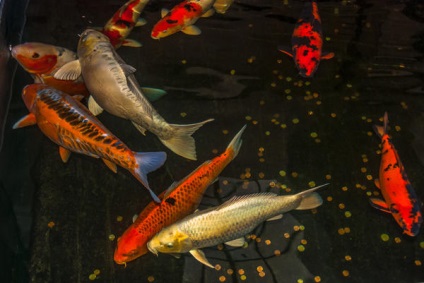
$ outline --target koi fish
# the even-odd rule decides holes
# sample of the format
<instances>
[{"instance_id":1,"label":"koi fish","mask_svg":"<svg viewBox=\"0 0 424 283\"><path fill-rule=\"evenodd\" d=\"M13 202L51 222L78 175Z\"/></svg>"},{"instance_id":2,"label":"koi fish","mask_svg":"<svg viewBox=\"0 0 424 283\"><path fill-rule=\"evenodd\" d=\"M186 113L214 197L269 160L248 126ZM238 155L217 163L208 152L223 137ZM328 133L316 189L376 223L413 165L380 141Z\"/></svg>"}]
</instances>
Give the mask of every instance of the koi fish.
<instances>
[{"instance_id":1,"label":"koi fish","mask_svg":"<svg viewBox=\"0 0 424 283\"><path fill-rule=\"evenodd\" d=\"M323 201L315 191L320 188L329 184L325 184L302 192L294 195L282 196L272 193L258 193L234 197L219 206L196 212L169 226L163 229L150 240L147 245L148 249L158 256L158 252L176 254L189 252L199 261L209 267L214 268L209 262L200 248L209 247L224 243L233 246L242 246L246 243L244 236L251 232L254 228L264 221L277 219L282 217L282 213L290 211L294 209L299 210L313 209L321 205Z\"/></svg>"},{"instance_id":2,"label":"koi fish","mask_svg":"<svg viewBox=\"0 0 424 283\"><path fill-rule=\"evenodd\" d=\"M226 13L226 12L234 1L235 0L215 0L213 7L217 13L223 14Z\"/></svg>"},{"instance_id":3,"label":"koi fish","mask_svg":"<svg viewBox=\"0 0 424 283\"><path fill-rule=\"evenodd\" d=\"M159 202L158 198L150 188L147 179L147 174L162 166L166 159L166 152L134 152L108 130L96 117L92 115L84 105L74 98L65 93L43 84L33 84L27 86L23 89L22 96L24 102L30 113L17 122L13 127L14 129L37 124L42 132L52 141L59 145L59 152L63 162L67 162L71 152L75 152L102 159L109 169L116 173L118 165L126 169L139 181L145 186L155 201Z\"/></svg>"},{"instance_id":4,"label":"koi fish","mask_svg":"<svg viewBox=\"0 0 424 283\"><path fill-rule=\"evenodd\" d=\"M164 227L169 225L194 212L198 206L205 191L208 187L219 175L222 171L237 155L242 144L241 136L246 127L245 125L237 134L230 143L225 151L220 155L211 160L205 162L182 180L180 182L172 184L169 189L159 196L163 201L159 204L152 202L141 212L135 221L123 234L118 240L116 249L114 255L114 259L117 264L125 264L147 253L147 242Z\"/></svg>"},{"instance_id":5,"label":"koi fish","mask_svg":"<svg viewBox=\"0 0 424 283\"><path fill-rule=\"evenodd\" d=\"M112 46L116 49L122 46L138 47L142 46L140 42L130 39L126 39L134 27L143 25L147 22L143 19L139 18L141 13L150 0L131 0L126 3L118 10L114 14L105 25L102 30L102 33L109 37Z\"/></svg>"},{"instance_id":6,"label":"koi fish","mask_svg":"<svg viewBox=\"0 0 424 283\"><path fill-rule=\"evenodd\" d=\"M169 13L167 9L162 9L161 13L162 19L158 21L152 30L151 35L152 39L158 39L166 37L180 31L189 35L197 35L201 34L201 30L193 24L201 17L208 17L214 14L214 9L211 8L215 0L186 0L175 6Z\"/></svg>"},{"instance_id":7,"label":"koi fish","mask_svg":"<svg viewBox=\"0 0 424 283\"><path fill-rule=\"evenodd\" d=\"M381 145L382 155L379 173L379 180L375 180L375 184L381 191L384 200L376 198L370 198L370 202L373 207L385 212L391 213L398 224L408 236L415 236L419 233L420 227L423 221L420 202L408 178L403 165L393 144L387 132L388 124L388 115L386 111L384 115L384 122L383 126L377 125L373 126L374 130L381 139Z\"/></svg>"},{"instance_id":8,"label":"koi fish","mask_svg":"<svg viewBox=\"0 0 424 283\"><path fill-rule=\"evenodd\" d=\"M280 51L288 55L293 58L300 75L303 77L308 78L312 77L318 68L319 63L323 59L330 59L334 57L334 53L322 54L323 36L322 34L321 21L319 14L317 3L316 1L312 1L305 4L300 17L295 26L291 41L292 45L291 51L284 48L280 48Z\"/></svg>"},{"instance_id":9,"label":"koi fish","mask_svg":"<svg viewBox=\"0 0 424 283\"><path fill-rule=\"evenodd\" d=\"M199 123L186 125L168 124L157 112L145 97L139 87L135 79L132 75L135 71L133 67L126 64L116 52L110 42L108 37L99 32L92 29L88 29L82 33L78 46L78 55L79 59L68 63L55 73L55 78L67 80L74 80L82 74L87 87L91 94L88 104L90 111L95 115L100 114L104 109L111 114L126 119L131 120L135 127L144 135L147 129L158 137L163 144L177 154L186 158L196 160L195 142L191 135L204 124L213 120L212 118Z\"/></svg>"},{"instance_id":10,"label":"koi fish","mask_svg":"<svg viewBox=\"0 0 424 283\"><path fill-rule=\"evenodd\" d=\"M62 47L35 42L23 43L12 48L11 53L12 55L24 69L26 71L31 74L35 83L43 83L65 92L71 95L82 95L88 97L89 93L82 78L70 81L59 80L53 77L57 70L67 63L76 59L77 58L75 52Z\"/></svg>"}]
</instances>

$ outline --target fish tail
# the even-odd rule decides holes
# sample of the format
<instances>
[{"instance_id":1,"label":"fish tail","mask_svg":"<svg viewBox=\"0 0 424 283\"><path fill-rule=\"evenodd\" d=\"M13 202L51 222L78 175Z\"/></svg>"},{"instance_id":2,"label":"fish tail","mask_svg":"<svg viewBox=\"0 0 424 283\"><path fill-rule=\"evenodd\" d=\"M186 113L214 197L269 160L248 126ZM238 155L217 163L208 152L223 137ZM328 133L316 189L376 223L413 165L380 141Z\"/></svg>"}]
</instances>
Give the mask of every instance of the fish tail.
<instances>
[{"instance_id":1,"label":"fish tail","mask_svg":"<svg viewBox=\"0 0 424 283\"><path fill-rule=\"evenodd\" d=\"M378 137L381 138L386 134L387 134L388 130L388 115L386 111L384 114L383 121L383 125L373 125L373 128Z\"/></svg>"},{"instance_id":2,"label":"fish tail","mask_svg":"<svg viewBox=\"0 0 424 283\"><path fill-rule=\"evenodd\" d=\"M300 204L296 209L297 210L306 210L315 208L320 206L323 202L323 201L319 194L314 192L322 187L329 185L329 183L324 184L304 191L297 194L297 196L301 196L302 200Z\"/></svg>"},{"instance_id":3,"label":"fish tail","mask_svg":"<svg viewBox=\"0 0 424 283\"><path fill-rule=\"evenodd\" d=\"M151 189L148 183L147 174L157 169L163 165L166 159L166 152L139 152L135 154L135 158L138 165L138 168L135 169L133 173L136 178L145 186L151 195L155 202L160 202L159 198L156 195Z\"/></svg>"},{"instance_id":4,"label":"fish tail","mask_svg":"<svg viewBox=\"0 0 424 283\"><path fill-rule=\"evenodd\" d=\"M233 156L232 159L234 159L238 154L241 147L242 143L241 137L246 127L246 125L244 125L238 133L237 133L229 144L226 150L227 151L231 151Z\"/></svg>"},{"instance_id":5,"label":"fish tail","mask_svg":"<svg viewBox=\"0 0 424 283\"><path fill-rule=\"evenodd\" d=\"M161 139L161 142L175 153L188 159L196 160L195 140L191 135L202 126L206 123L215 120L213 119L209 119L202 122L193 124L183 125L173 124L169 125L175 130L174 136L169 139L165 140Z\"/></svg>"}]
</instances>

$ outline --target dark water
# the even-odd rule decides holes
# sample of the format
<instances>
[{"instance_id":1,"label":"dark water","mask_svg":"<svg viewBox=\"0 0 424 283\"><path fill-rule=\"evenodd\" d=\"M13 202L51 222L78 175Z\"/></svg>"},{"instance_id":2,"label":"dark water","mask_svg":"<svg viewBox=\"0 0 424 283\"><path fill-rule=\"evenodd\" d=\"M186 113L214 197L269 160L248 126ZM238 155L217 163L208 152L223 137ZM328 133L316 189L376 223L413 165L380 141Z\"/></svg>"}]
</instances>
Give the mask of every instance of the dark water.
<instances>
[{"instance_id":1,"label":"dark water","mask_svg":"<svg viewBox=\"0 0 424 283\"><path fill-rule=\"evenodd\" d=\"M132 216L139 213L151 199L132 176L121 169L115 175L99 160L74 154L66 165L61 162L57 146L45 137L36 126L12 131L11 126L27 112L20 96L21 88L33 80L21 68L17 68L1 158L1 179L13 202L24 243L27 248L29 277L32 282L90 282L89 275L99 269L96 282L424 282L424 237L422 232L414 238L404 235L392 217L371 207L367 198L380 194L373 181L378 175L380 158L379 141L371 129L373 124L379 124L385 111L389 113L390 133L419 199L424 201L424 94L423 89L424 7L417 1L319 1L319 7L325 39L323 50L337 54L334 59L322 61L314 79L304 79L298 76L292 59L277 50L278 46L289 45L295 22L303 6L303 1L237 0L226 14L200 19L196 24L203 32L198 37L179 33L158 41L150 38L151 27L160 19L160 8L175 6L173 1L152 1L142 13L148 24L135 29L130 37L144 43L142 48L121 47L118 51L125 61L137 69L136 76L141 85L167 89L168 94L152 104L168 122L185 124L215 118L195 133L198 161L189 161L169 152L152 133L144 137L127 121L103 113L98 118L134 151L167 151L168 159L164 166L149 175L150 185L158 194L188 174L200 164L222 152L237 131L247 123L240 154L220 175L231 179L231 194L238 194L242 188L237 179L248 180L252 191L267 190L270 180L298 192L314 184L330 182L330 186L320 191L325 203L315 211L294 211L279 221L266 223L254 231L263 241L251 243L246 251L210 248L204 251L211 262L221 264L221 270L210 270L186 255L179 259L161 253L158 258L150 253L123 267L112 262L116 240L110 240L110 235L120 236L130 224ZM102 26L125 1L64 1L29 1L23 41L36 41L76 49L79 34L88 26ZM203 208L216 202L216 191L224 178L207 190Z\"/></svg>"}]
</instances>

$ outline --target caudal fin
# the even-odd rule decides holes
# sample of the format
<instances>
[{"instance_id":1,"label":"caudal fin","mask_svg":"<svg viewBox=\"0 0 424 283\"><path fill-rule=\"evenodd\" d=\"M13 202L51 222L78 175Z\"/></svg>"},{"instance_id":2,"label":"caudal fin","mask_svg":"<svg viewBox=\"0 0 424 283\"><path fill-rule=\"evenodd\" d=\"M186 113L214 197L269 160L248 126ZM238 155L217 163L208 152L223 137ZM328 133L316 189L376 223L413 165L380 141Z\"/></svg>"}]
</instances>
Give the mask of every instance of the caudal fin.
<instances>
[{"instance_id":1,"label":"caudal fin","mask_svg":"<svg viewBox=\"0 0 424 283\"><path fill-rule=\"evenodd\" d=\"M376 133L380 139L385 134L387 134L388 128L388 115L386 111L384 114L383 121L383 125L373 125L373 128Z\"/></svg>"},{"instance_id":2,"label":"caudal fin","mask_svg":"<svg viewBox=\"0 0 424 283\"><path fill-rule=\"evenodd\" d=\"M315 192L317 190L322 187L329 185L329 183L328 183L309 189L297 194L297 196L301 196L302 200L300 204L296 209L297 210L306 210L315 208L320 206L323 202L323 201L319 194Z\"/></svg>"},{"instance_id":3,"label":"caudal fin","mask_svg":"<svg viewBox=\"0 0 424 283\"><path fill-rule=\"evenodd\" d=\"M229 144L226 150L229 151L233 151L233 159L237 156L242 144L242 142L241 137L247 125L244 125L241 130L237 133Z\"/></svg>"},{"instance_id":4,"label":"caudal fin","mask_svg":"<svg viewBox=\"0 0 424 283\"><path fill-rule=\"evenodd\" d=\"M135 154L135 159L139 167L134 170L133 174L147 189L151 195L155 202L161 202L157 196L151 189L149 186L147 178L147 174L157 169L163 165L166 159L166 152L139 152Z\"/></svg>"},{"instance_id":5,"label":"caudal fin","mask_svg":"<svg viewBox=\"0 0 424 283\"><path fill-rule=\"evenodd\" d=\"M162 143L175 153L181 156L192 160L196 160L195 140L191 135L202 126L206 123L215 120L213 119L209 119L202 122L194 124L184 125L171 124L175 132L172 138L165 140L160 139Z\"/></svg>"}]
</instances>

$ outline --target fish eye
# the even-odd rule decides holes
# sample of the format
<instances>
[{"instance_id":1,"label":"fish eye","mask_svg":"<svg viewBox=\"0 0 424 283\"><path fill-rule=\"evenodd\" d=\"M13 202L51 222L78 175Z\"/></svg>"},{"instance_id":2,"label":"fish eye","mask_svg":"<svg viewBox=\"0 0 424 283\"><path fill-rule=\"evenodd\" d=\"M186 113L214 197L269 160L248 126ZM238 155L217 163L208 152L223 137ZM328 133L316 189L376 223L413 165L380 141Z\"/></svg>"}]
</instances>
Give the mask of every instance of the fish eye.
<instances>
[{"instance_id":1,"label":"fish eye","mask_svg":"<svg viewBox=\"0 0 424 283\"><path fill-rule=\"evenodd\" d=\"M32 58L35 59L39 58L40 57L39 53L35 52L34 54L33 52Z\"/></svg>"},{"instance_id":2,"label":"fish eye","mask_svg":"<svg viewBox=\"0 0 424 283\"><path fill-rule=\"evenodd\" d=\"M167 243L165 246L168 248L173 248L174 247L173 243Z\"/></svg>"}]
</instances>

